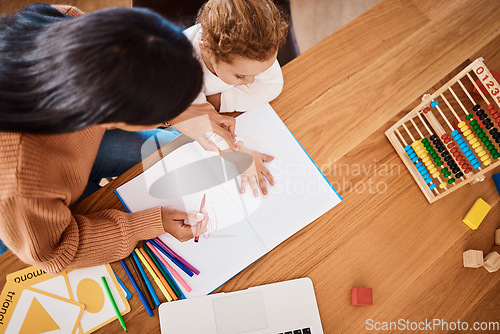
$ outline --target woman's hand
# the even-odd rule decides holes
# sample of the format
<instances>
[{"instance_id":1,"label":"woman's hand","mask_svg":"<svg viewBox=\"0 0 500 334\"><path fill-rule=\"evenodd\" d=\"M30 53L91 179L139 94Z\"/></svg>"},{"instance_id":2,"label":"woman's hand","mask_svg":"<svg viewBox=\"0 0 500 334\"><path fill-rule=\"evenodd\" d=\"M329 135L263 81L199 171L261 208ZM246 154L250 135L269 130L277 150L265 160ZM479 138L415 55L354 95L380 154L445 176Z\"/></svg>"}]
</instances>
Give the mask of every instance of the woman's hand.
<instances>
[{"instance_id":1,"label":"woman's hand","mask_svg":"<svg viewBox=\"0 0 500 334\"><path fill-rule=\"evenodd\" d=\"M219 152L218 147L206 139L205 133L210 132L218 133L228 144L230 148L236 151L239 149L235 144L235 118L227 116L220 115L209 102L202 104L193 104L177 117L168 122L174 126L180 131L195 140L206 150Z\"/></svg>"},{"instance_id":2,"label":"woman's hand","mask_svg":"<svg viewBox=\"0 0 500 334\"><path fill-rule=\"evenodd\" d=\"M241 192L244 193L249 185L252 190L255 197L259 197L259 188L263 195L268 195L267 184L274 186L275 184L274 178L263 163L272 161L274 157L270 155L258 152L245 147L242 142L238 142L239 150L238 155L226 154L229 150L223 152L222 156L235 163L241 178ZM242 157L241 153L246 153L251 159L240 158ZM232 158L236 156L237 158Z\"/></svg>"},{"instance_id":3,"label":"woman's hand","mask_svg":"<svg viewBox=\"0 0 500 334\"><path fill-rule=\"evenodd\" d=\"M183 222L186 220L192 223L201 223L201 229L200 236L207 231L208 215L204 208L201 213L196 211L191 211L188 213L166 207L162 207L161 211L162 213L162 220L165 231L173 236L180 241L184 242L194 237L196 230L196 225L190 225Z\"/></svg>"}]
</instances>

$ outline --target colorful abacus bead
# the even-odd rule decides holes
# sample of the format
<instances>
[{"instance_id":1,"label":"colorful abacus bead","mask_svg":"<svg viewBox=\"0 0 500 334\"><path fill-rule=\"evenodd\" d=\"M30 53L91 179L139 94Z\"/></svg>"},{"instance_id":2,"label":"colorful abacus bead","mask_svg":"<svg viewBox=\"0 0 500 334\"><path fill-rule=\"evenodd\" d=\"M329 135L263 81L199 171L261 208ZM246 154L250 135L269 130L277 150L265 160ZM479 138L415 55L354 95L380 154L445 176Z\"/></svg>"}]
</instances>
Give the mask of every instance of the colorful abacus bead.
<instances>
[{"instance_id":1,"label":"colorful abacus bead","mask_svg":"<svg viewBox=\"0 0 500 334\"><path fill-rule=\"evenodd\" d=\"M425 151L426 151L421 141L416 141L410 145L416 151L417 156L422 160L416 164L417 169L423 178L425 182L429 184L429 189L434 189L436 186L436 184L432 182L432 177L430 172L429 171L435 168L431 160ZM437 174L437 168L436 171Z\"/></svg>"},{"instance_id":2,"label":"colorful abacus bead","mask_svg":"<svg viewBox=\"0 0 500 334\"><path fill-rule=\"evenodd\" d=\"M419 160L418 159L417 155L414 150L411 146L412 145L407 145L405 148L405 150L412 162L415 163Z\"/></svg>"}]
</instances>

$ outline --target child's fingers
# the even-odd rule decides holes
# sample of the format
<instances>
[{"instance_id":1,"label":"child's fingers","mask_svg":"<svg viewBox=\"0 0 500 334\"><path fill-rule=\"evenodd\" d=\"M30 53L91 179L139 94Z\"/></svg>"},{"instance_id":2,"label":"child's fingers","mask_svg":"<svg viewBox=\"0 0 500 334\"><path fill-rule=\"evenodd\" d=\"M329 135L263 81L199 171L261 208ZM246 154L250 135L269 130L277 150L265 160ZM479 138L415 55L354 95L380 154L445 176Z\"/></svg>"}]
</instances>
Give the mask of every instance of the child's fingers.
<instances>
[{"instance_id":1,"label":"child's fingers","mask_svg":"<svg viewBox=\"0 0 500 334\"><path fill-rule=\"evenodd\" d=\"M255 176L251 176L249 179L250 186L253 191L254 198L259 196L259 186L257 182L257 180Z\"/></svg>"},{"instance_id":2,"label":"child's fingers","mask_svg":"<svg viewBox=\"0 0 500 334\"><path fill-rule=\"evenodd\" d=\"M241 176L241 193L244 194L247 186L248 180L246 176L242 175Z\"/></svg>"},{"instance_id":3,"label":"child's fingers","mask_svg":"<svg viewBox=\"0 0 500 334\"><path fill-rule=\"evenodd\" d=\"M261 153L261 157L264 162L269 162L273 160L274 160L274 156L269 155L264 153Z\"/></svg>"},{"instance_id":4,"label":"child's fingers","mask_svg":"<svg viewBox=\"0 0 500 334\"><path fill-rule=\"evenodd\" d=\"M268 192L267 191L266 179L264 178L262 174L259 174L258 179L259 186L263 195L267 195Z\"/></svg>"},{"instance_id":5,"label":"child's fingers","mask_svg":"<svg viewBox=\"0 0 500 334\"><path fill-rule=\"evenodd\" d=\"M265 177L269 183L270 185L274 186L275 184L275 183L274 179L272 175L266 167L262 167L262 173Z\"/></svg>"}]
</instances>

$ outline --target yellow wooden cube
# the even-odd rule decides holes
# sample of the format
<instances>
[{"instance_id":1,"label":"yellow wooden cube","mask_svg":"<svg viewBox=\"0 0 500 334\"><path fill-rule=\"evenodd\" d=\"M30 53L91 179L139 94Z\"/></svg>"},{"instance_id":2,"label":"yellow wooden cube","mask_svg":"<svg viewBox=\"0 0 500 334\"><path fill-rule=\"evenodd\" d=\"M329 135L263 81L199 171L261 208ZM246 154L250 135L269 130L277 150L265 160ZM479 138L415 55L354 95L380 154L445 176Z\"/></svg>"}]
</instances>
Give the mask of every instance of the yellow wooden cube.
<instances>
[{"instance_id":1,"label":"yellow wooden cube","mask_svg":"<svg viewBox=\"0 0 500 334\"><path fill-rule=\"evenodd\" d=\"M473 230L477 229L491 208L491 206L479 197L476 201L467 214L463 220L463 222Z\"/></svg>"}]
</instances>

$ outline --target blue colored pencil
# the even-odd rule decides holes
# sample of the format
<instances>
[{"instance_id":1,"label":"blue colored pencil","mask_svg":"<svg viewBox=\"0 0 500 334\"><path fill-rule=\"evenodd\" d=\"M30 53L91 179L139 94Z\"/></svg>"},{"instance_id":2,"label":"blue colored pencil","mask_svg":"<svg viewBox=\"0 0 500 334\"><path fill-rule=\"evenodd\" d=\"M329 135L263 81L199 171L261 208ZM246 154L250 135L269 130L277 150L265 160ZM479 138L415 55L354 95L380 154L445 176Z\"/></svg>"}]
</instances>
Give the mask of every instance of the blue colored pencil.
<instances>
[{"instance_id":1,"label":"blue colored pencil","mask_svg":"<svg viewBox=\"0 0 500 334\"><path fill-rule=\"evenodd\" d=\"M160 245L159 246L158 242L153 239L148 240L160 251L165 255L182 270L191 277L195 274L177 259L174 257L169 253Z\"/></svg>"},{"instance_id":2,"label":"blue colored pencil","mask_svg":"<svg viewBox=\"0 0 500 334\"><path fill-rule=\"evenodd\" d=\"M153 287L146 274L135 251L133 251L132 254L133 260L135 261L140 273L140 274L143 278L148 290L150 293L153 299L156 306L159 306L160 304L158 297L155 292Z\"/></svg>"},{"instance_id":3,"label":"blue colored pencil","mask_svg":"<svg viewBox=\"0 0 500 334\"><path fill-rule=\"evenodd\" d=\"M154 315L146 300L145 297L142 292L139 288L129 269L125 263L124 260L120 260L120 262L130 280L140 299L147 312L150 317Z\"/></svg>"}]
</instances>

